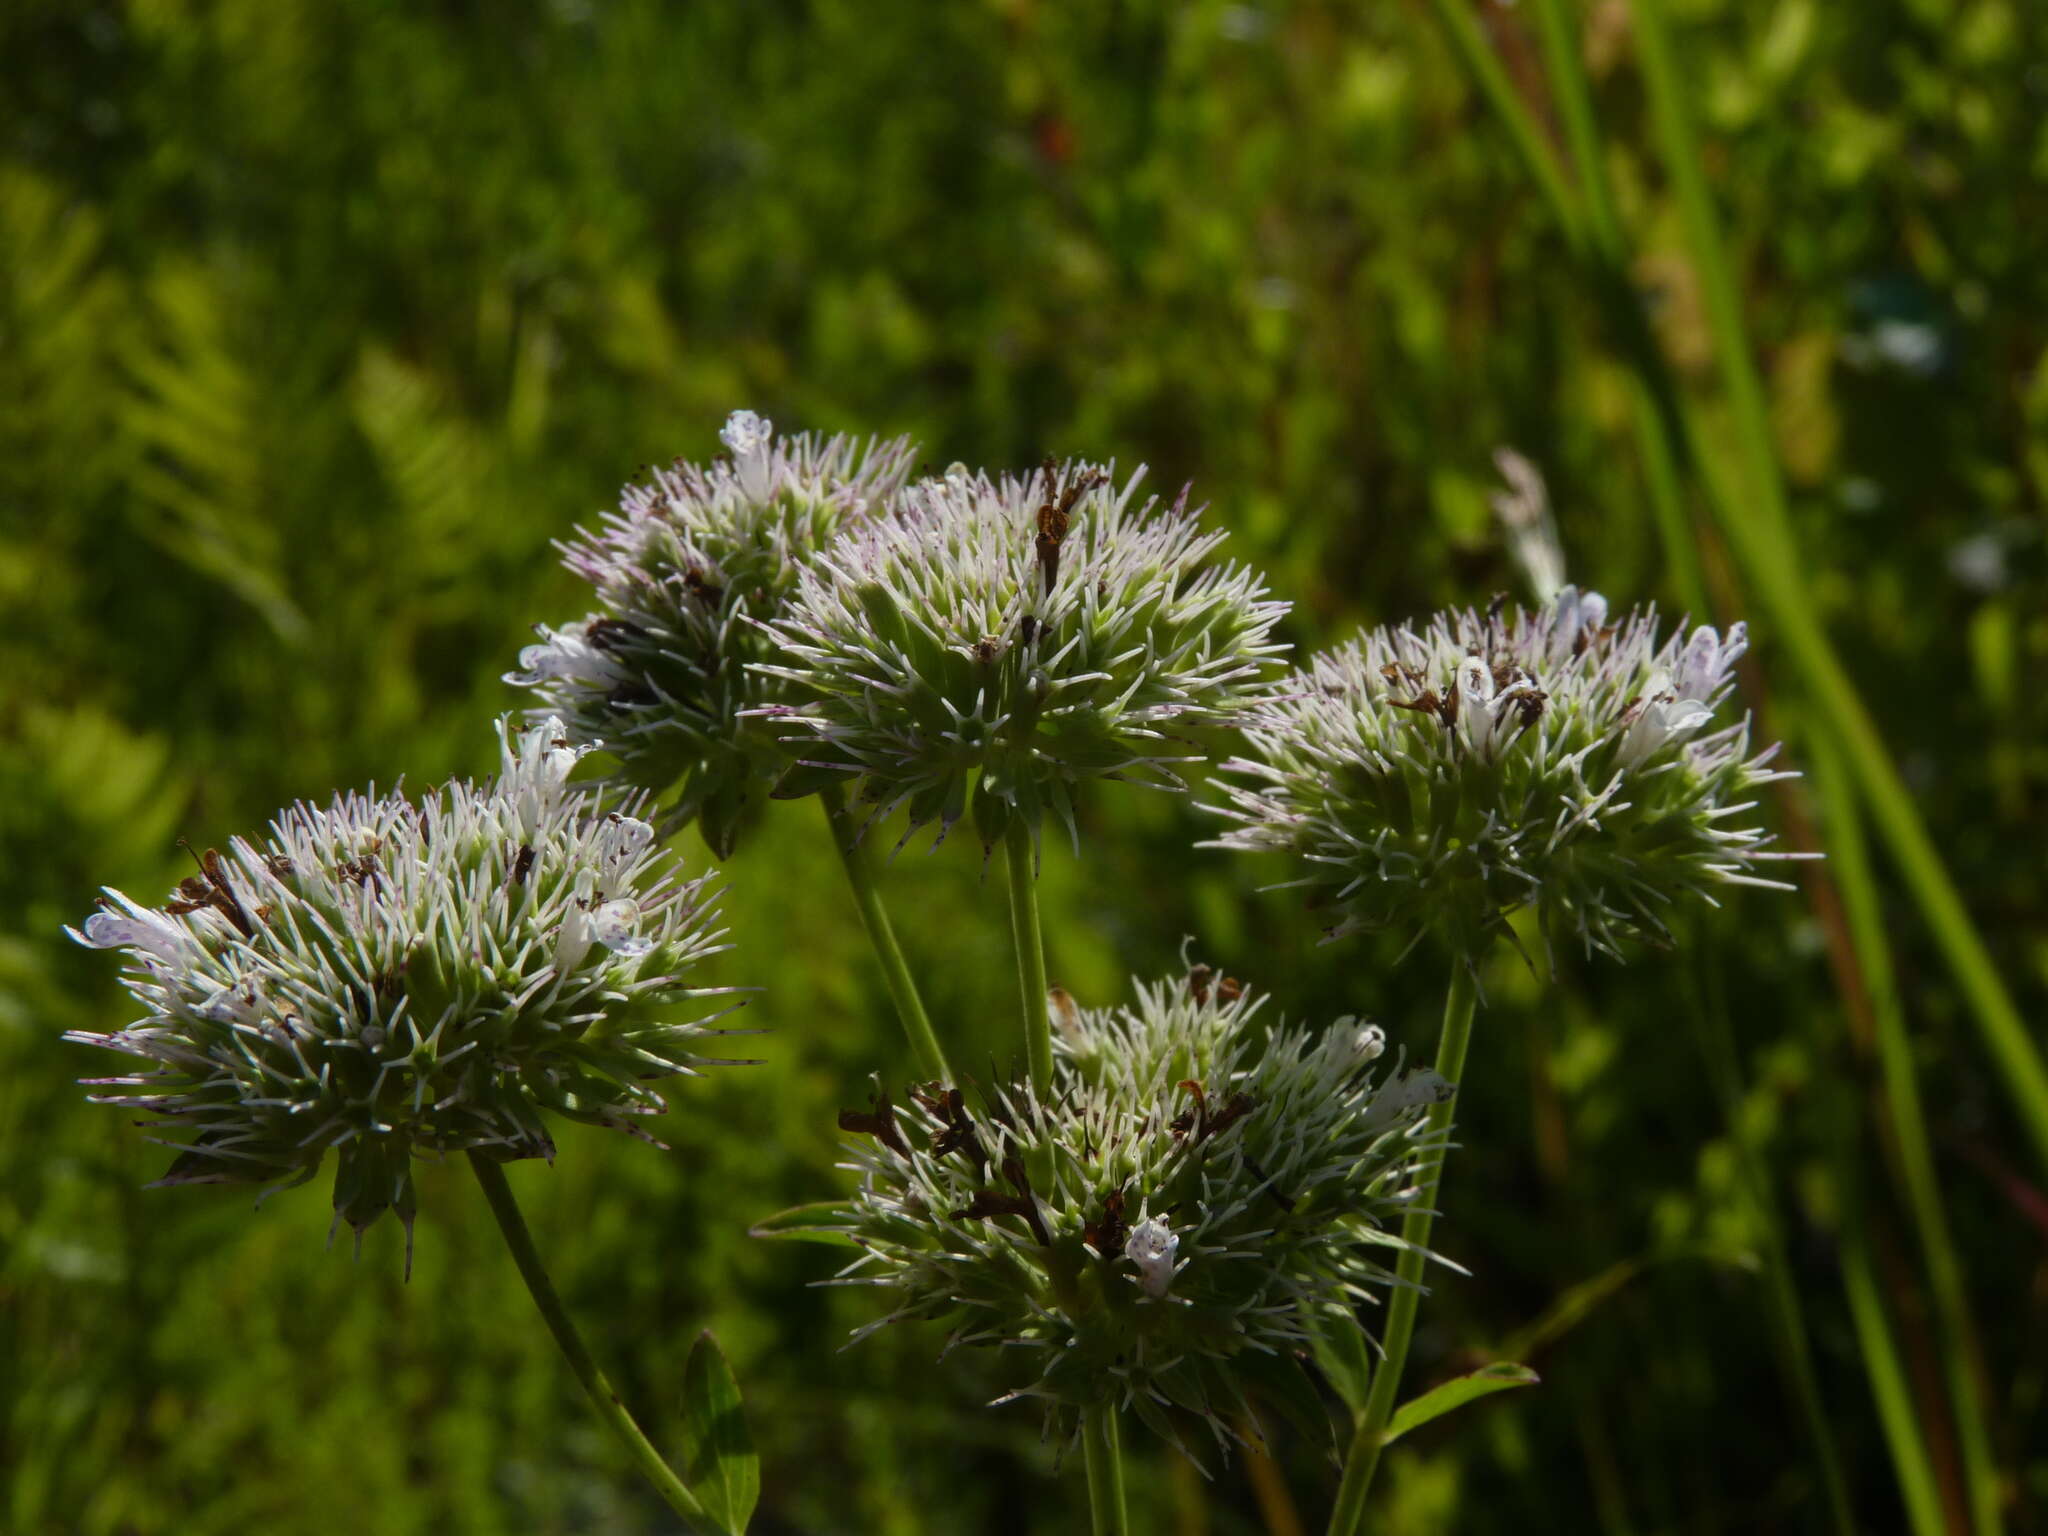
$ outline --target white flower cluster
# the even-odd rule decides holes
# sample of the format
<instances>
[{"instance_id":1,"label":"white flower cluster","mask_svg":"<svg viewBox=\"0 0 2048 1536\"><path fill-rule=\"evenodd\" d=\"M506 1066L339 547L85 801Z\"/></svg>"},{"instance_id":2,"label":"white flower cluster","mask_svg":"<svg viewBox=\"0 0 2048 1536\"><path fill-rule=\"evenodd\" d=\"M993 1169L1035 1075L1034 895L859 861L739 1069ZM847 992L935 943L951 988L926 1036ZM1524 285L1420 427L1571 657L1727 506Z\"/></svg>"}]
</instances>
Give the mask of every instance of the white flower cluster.
<instances>
[{"instance_id":1,"label":"white flower cluster","mask_svg":"<svg viewBox=\"0 0 2048 1536\"><path fill-rule=\"evenodd\" d=\"M1428 1069L1372 1078L1383 1035L1348 1018L1321 1035L1259 1021L1260 1001L1199 966L1185 975L1141 987L1131 1008L1083 1011L1060 996L1063 1036L1053 1090L1041 1098L1022 1085L981 1095L933 1084L842 1118L861 1188L830 1226L864 1250L839 1281L891 1288L898 1306L870 1329L909 1318L949 1321L953 1343L1001 1345L1021 1375L1009 1396L1042 1398L1056 1432L1067 1436L1091 1407L1125 1407L1177 1444L1189 1412L1228 1438L1250 1408L1328 1426L1298 1358L1324 1320L1343 1318L1389 1276L1394 1223L1440 1144L1423 1136L1424 1113L1449 1087Z\"/></svg>"},{"instance_id":2,"label":"white flower cluster","mask_svg":"<svg viewBox=\"0 0 2048 1536\"><path fill-rule=\"evenodd\" d=\"M260 845L237 837L157 909L113 891L73 938L126 954L126 985L146 1016L122 1029L69 1036L143 1059L151 1070L93 1081L98 1098L186 1134L164 1183L307 1181L331 1148L338 1156L335 1212L360 1232L389 1208L412 1228L412 1158L469 1149L503 1159L553 1155L545 1114L623 1129L666 1106L649 1082L699 1069L706 1022L676 1016L712 994L685 981L690 965L721 947L707 879L679 880L647 822L566 781L581 752L553 721L515 736L501 721L502 773L491 783L454 782L414 802L399 794L343 795L324 808L300 803L281 813Z\"/></svg>"},{"instance_id":3,"label":"white flower cluster","mask_svg":"<svg viewBox=\"0 0 2048 1536\"><path fill-rule=\"evenodd\" d=\"M697 820L715 853L729 856L750 813L787 764L773 731L756 716L784 699L783 685L751 667L773 649L756 622L778 616L800 569L849 524L865 518L904 484L915 452L907 439L858 443L849 437L775 436L771 423L746 410L731 416L721 435L731 457L705 468L680 461L623 490L619 510L565 548L565 566L592 585L599 610L560 627L540 626L541 643L526 648L509 680L537 691L535 718L559 715L576 741L603 742L623 782L666 796L665 826Z\"/></svg>"},{"instance_id":4,"label":"white flower cluster","mask_svg":"<svg viewBox=\"0 0 2048 1536\"><path fill-rule=\"evenodd\" d=\"M756 668L788 688L789 704L770 710L802 765L785 792L800 793L835 778L857 778L884 813L903 806L913 827L936 821L948 828L970 809L985 846L994 844L1013 815L1036 829L1048 809L1072 830L1071 788L1082 779L1119 776L1181 789L1177 767L1202 759L1219 729L1232 727L1282 647L1270 634L1287 605L1269 599L1253 571L1214 559L1223 534L1203 528L1185 503L1136 502L1142 470L1118 487L1107 468L1050 462L1029 476L994 478L961 470L913 485L880 516L863 521L803 572L786 611L771 624L778 660Z\"/></svg>"},{"instance_id":5,"label":"white flower cluster","mask_svg":"<svg viewBox=\"0 0 2048 1536\"><path fill-rule=\"evenodd\" d=\"M1747 716L1720 722L1747 639L1740 623L1723 636L1707 626L1660 641L1654 609L1610 620L1604 599L1566 587L1540 609L1442 613L1421 629L1377 630L1314 659L1255 714L1245 755L1225 763L1223 815L1237 824L1212 846L1289 853L1312 905L1333 914L1332 935L1367 929L1433 930L1469 955L1519 906L1536 904L1547 927L1574 931L1588 947L1611 951L1627 935L1665 936L1664 913L1675 900L1727 883L1778 885L1753 873L1759 862L1776 858L1761 827L1741 822L1758 786L1785 775L1766 769L1775 748L1751 755Z\"/></svg>"}]
</instances>

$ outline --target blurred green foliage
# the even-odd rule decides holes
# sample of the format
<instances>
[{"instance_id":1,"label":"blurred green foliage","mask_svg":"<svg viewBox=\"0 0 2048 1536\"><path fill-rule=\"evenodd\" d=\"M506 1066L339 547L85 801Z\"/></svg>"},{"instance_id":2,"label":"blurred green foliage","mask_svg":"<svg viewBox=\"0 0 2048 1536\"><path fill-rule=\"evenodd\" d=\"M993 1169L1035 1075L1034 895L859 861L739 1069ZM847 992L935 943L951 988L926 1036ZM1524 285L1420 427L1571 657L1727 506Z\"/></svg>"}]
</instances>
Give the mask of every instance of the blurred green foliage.
<instances>
[{"instance_id":1,"label":"blurred green foliage","mask_svg":"<svg viewBox=\"0 0 2048 1536\"><path fill-rule=\"evenodd\" d=\"M460 1165L425 1171L417 1271L402 1285L395 1227L326 1252L322 1195L139 1190L165 1158L72 1084L110 1064L58 1034L124 1016L110 963L63 940L102 881L154 898L181 873L175 837L215 843L295 797L484 768L525 626L582 611L549 546L655 456L707 454L727 410L752 405L785 426L917 433L930 463L1029 464L1048 451L1146 460L1164 490L1188 479L1289 597L1300 645L1514 585L1485 508L1493 447L1514 443L1548 472L1576 577L1626 601L1667 591L1627 427L1626 380L1544 217L1420 4L774 3L14 0L0 14L0 1369L0 1529L28 1533L673 1530L575 1396ZM2048 12L2023 0L1690 0L1676 6L1821 602L1993 948L2035 1018L2048 985L2048 697L2028 682L2048 661ZM1509 958L1489 972L1440 1243L1461 1264L1425 1309L1413 1364L1433 1381L1525 1344L1546 1380L1405 1438L1375 1491L1382 1532L1808 1530L1824 1516L1756 1290L1754 1205L1685 1018L1726 1009L1749 1083L1737 1128L1771 1168L1854 1496L1871 1531L1902 1523L1832 1254L1846 1202L1867 1201L1918 1396L1938 1403L1940 1378L1824 948L1827 908L1747 892L1673 955L1621 969L1565 956L1547 987ZM1056 1479L1030 1411L989 1409L971 1358L932 1369L940 1338L906 1328L838 1352L876 1297L819 1288L828 1254L748 1239L751 1219L836 1190L834 1114L906 1057L812 805L786 805L732 865L730 981L754 985L759 1065L680 1087L668 1153L571 1129L556 1167L512 1170L565 1296L617 1383L671 1438L690 1341L714 1327L744 1385L765 1471L759 1531L1051 1532L1083 1520L1078 1473ZM1108 788L1046 874L1052 974L1091 1003L1175 962L1182 936L1299 1017L1367 1010L1411 1043L1431 1038L1441 978L1368 942L1333 947L1246 862L1191 847L1214 826L1187 804ZM2021 1141L1926 939L1899 905L1894 938L1976 1312L2014 1529L2040 1529L2048 1502L2048 1274ZM1008 1059L1015 1007L1001 897L965 839L890 867L887 894L955 1060ZM1688 387L1706 385L1708 346L1661 175L1648 157L1624 6L1593 0L1580 18L1644 289ZM1240 1461L1205 1486L1144 1446L1130 1473L1139 1530L1197 1535L1268 1530ZM1539 110L1543 78L1522 16L1488 8L1493 45ZM1280 1457L1305 1522L1319 1524L1335 1473L1300 1445Z\"/></svg>"}]
</instances>

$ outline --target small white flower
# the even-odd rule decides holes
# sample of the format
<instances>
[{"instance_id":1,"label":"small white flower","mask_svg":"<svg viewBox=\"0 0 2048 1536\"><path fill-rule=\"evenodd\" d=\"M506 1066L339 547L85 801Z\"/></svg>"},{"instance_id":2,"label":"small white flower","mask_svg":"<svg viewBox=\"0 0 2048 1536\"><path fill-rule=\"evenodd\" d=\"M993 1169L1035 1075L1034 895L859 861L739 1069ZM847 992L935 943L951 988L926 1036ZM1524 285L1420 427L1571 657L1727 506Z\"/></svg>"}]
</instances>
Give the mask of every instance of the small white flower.
<instances>
[{"instance_id":1,"label":"small white flower","mask_svg":"<svg viewBox=\"0 0 2048 1536\"><path fill-rule=\"evenodd\" d=\"M1179 1239L1162 1217L1149 1217L1132 1228L1125 1244L1124 1254L1139 1270L1139 1285L1149 1297L1158 1298L1166 1295L1174 1274Z\"/></svg>"},{"instance_id":2,"label":"small white flower","mask_svg":"<svg viewBox=\"0 0 2048 1536\"><path fill-rule=\"evenodd\" d=\"M773 423L750 410L740 409L731 413L720 433L721 440L737 460L758 454L767 447L773 436Z\"/></svg>"}]
</instances>

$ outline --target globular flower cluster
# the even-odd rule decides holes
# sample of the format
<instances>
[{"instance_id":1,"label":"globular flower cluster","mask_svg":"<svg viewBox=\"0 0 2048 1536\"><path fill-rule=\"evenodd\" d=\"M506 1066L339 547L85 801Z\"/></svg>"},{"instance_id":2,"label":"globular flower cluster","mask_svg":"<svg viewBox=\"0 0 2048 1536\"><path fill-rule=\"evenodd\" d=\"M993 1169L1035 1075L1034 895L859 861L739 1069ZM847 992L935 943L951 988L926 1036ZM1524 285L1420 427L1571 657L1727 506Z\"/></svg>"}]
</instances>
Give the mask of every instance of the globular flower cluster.
<instances>
[{"instance_id":1,"label":"globular flower cluster","mask_svg":"<svg viewBox=\"0 0 2048 1536\"><path fill-rule=\"evenodd\" d=\"M667 797L665 827L696 821L719 858L730 855L748 815L788 763L761 710L784 701L785 685L750 666L774 649L756 622L779 616L802 567L848 525L868 515L903 486L915 453L910 441L774 436L771 423L742 410L730 418L722 434L730 456L706 468L680 461L623 490L618 511L565 547L565 566L591 584L600 609L569 625L538 628L543 642L526 648L508 680L537 690L536 718L559 715L576 741L604 743L621 781Z\"/></svg>"},{"instance_id":2,"label":"globular flower cluster","mask_svg":"<svg viewBox=\"0 0 2048 1536\"><path fill-rule=\"evenodd\" d=\"M1204 529L1185 502L1135 501L1142 470L1119 487L1103 467L1050 463L1027 476L994 478L961 470L913 485L881 515L860 524L802 574L785 614L771 626L779 660L755 668L789 686L792 702L770 711L802 765L784 794L854 777L883 812L905 807L912 829L936 821L949 829L970 807L985 845L993 845L1016 815L1035 831L1048 808L1072 828L1071 788L1080 780L1116 775L1180 789L1177 767L1205 756L1219 730L1232 726L1281 647L1269 637L1286 604L1268 600L1254 572L1213 559L1223 534Z\"/></svg>"},{"instance_id":3,"label":"globular flower cluster","mask_svg":"<svg viewBox=\"0 0 2048 1536\"><path fill-rule=\"evenodd\" d=\"M640 1133L633 1121L666 1107L650 1082L699 1070L707 1019L680 1017L714 992L687 984L691 965L721 947L708 879L681 880L647 822L566 781L579 756L555 721L516 736L501 721L502 773L489 783L453 782L415 802L399 794L343 795L324 808L300 803L280 814L260 844L236 837L225 854L210 850L165 907L146 907L113 890L73 938L126 954L125 984L146 1015L123 1029L67 1037L139 1057L151 1070L94 1080L97 1100L151 1117L147 1123L187 1133L163 1183L306 1182L331 1148L336 1154L335 1213L361 1233L388 1208L412 1231L414 1156L472 1150L500 1160L553 1156L546 1114Z\"/></svg>"},{"instance_id":4,"label":"globular flower cluster","mask_svg":"<svg viewBox=\"0 0 2048 1536\"><path fill-rule=\"evenodd\" d=\"M1377 630L1313 660L1256 713L1245 756L1226 762L1222 814L1237 824L1213 846L1292 854L1312 904L1328 912L1332 935L1372 929L1435 931L1468 956L1517 908L1534 903L1547 931L1572 931L1589 947L1611 952L1625 936L1667 937L1665 914L1676 901L1731 883L1778 885L1753 871L1773 857L1766 833L1747 818L1757 786L1787 775L1767 770L1776 747L1751 754L1748 717L1725 720L1734 663L1747 646L1743 625L1659 637L1654 609L1610 621L1604 599L1567 587L1537 610L1454 611L1419 629Z\"/></svg>"},{"instance_id":5,"label":"globular flower cluster","mask_svg":"<svg viewBox=\"0 0 2048 1536\"><path fill-rule=\"evenodd\" d=\"M949 1321L952 1345L1000 1345L1017 1385L1005 1396L1043 1399L1051 1433L1069 1438L1088 1411L1116 1406L1184 1447L1176 1420L1193 1413L1226 1438L1270 1410L1327 1433L1328 1421L1298 1358L1324 1320L1350 1325L1353 1306L1388 1279L1397 1236L1385 1229L1411 1201L1417 1176L1443 1149L1423 1131L1424 1114L1449 1088L1432 1070L1372 1076L1385 1041L1377 1028L1346 1018L1322 1033L1262 1024L1259 1000L1202 968L1139 989L1134 1007L1083 1011L1055 993L1063 1035L1053 1088L1041 1097L1023 1085L982 1093L926 1086L900 1107L882 1095L871 1111L843 1116L861 1188L828 1226L864 1250L839 1281L891 1288L896 1309L865 1331L909 1318Z\"/></svg>"}]
</instances>

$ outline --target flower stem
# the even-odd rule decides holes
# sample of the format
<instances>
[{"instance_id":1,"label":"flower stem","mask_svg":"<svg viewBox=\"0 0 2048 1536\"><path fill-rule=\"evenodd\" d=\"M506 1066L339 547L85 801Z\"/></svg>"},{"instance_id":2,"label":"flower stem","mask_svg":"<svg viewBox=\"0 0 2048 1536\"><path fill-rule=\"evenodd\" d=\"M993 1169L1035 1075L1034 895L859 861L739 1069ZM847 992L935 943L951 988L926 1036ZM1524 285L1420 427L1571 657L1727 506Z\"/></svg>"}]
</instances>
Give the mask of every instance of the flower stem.
<instances>
[{"instance_id":1,"label":"flower stem","mask_svg":"<svg viewBox=\"0 0 2048 1536\"><path fill-rule=\"evenodd\" d=\"M544 1268L500 1163L472 1150L469 1160L525 1283L578 1382L602 1418L674 1511L687 1518L702 1518L701 1505L642 1432L595 1363L560 1300Z\"/></svg>"},{"instance_id":2,"label":"flower stem","mask_svg":"<svg viewBox=\"0 0 2048 1536\"><path fill-rule=\"evenodd\" d=\"M1031 1085L1039 1093L1049 1092L1053 1073L1053 1055L1043 943L1036 892L1031 831L1022 817L1012 814L1005 836L1006 855L1012 922L1022 1000L1022 1012Z\"/></svg>"},{"instance_id":3,"label":"flower stem","mask_svg":"<svg viewBox=\"0 0 2048 1536\"><path fill-rule=\"evenodd\" d=\"M865 846L859 840L841 788L830 785L820 793L833 840L854 895L866 933L882 969L885 982L924 1077L951 1085L954 1080L879 895Z\"/></svg>"},{"instance_id":4,"label":"flower stem","mask_svg":"<svg viewBox=\"0 0 2048 1536\"><path fill-rule=\"evenodd\" d=\"M1084 1415L1083 1434L1093 1536L1125 1536L1128 1531L1123 1473L1121 1462L1117 1410L1114 1405L1105 1405Z\"/></svg>"},{"instance_id":5,"label":"flower stem","mask_svg":"<svg viewBox=\"0 0 2048 1536\"><path fill-rule=\"evenodd\" d=\"M1454 964L1446 1002L1435 1068L1451 1085L1450 1096L1429 1109L1425 1133L1440 1149L1431 1157L1401 1228L1405 1246L1396 1265L1397 1285L1392 1292L1383 1339L1384 1358L1371 1383L1366 1404L1358 1418L1328 1530L1329 1536L1351 1536L1359 1529L1369 1488L1383 1446L1381 1437L1393 1413L1423 1287L1421 1281L1443 1167L1442 1139L1453 1122L1459 1081L1463 1075L1476 998L1474 971L1477 957L1460 957Z\"/></svg>"}]
</instances>

